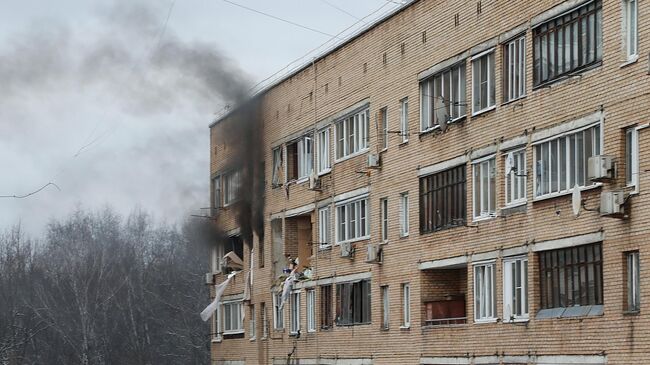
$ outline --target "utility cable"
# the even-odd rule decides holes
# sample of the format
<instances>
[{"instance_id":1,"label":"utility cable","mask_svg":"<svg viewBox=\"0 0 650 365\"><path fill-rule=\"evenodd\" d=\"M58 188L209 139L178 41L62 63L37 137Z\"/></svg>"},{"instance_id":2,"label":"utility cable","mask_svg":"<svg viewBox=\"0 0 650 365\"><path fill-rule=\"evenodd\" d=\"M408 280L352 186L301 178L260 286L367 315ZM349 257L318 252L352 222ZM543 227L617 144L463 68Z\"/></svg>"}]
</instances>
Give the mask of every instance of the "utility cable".
<instances>
[{"instance_id":1,"label":"utility cable","mask_svg":"<svg viewBox=\"0 0 650 365\"><path fill-rule=\"evenodd\" d=\"M320 1L339 11L351 17L364 23L364 24L368 24L360 18L349 12L326 0L322 0Z\"/></svg>"}]
</instances>

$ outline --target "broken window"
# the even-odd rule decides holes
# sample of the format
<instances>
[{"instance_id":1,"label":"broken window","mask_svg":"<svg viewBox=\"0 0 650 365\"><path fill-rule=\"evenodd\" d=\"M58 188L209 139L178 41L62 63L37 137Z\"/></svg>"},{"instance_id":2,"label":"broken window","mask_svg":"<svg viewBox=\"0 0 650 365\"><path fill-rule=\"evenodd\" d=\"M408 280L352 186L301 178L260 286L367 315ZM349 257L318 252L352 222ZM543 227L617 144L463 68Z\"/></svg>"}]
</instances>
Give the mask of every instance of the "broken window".
<instances>
[{"instance_id":1,"label":"broken window","mask_svg":"<svg viewBox=\"0 0 650 365\"><path fill-rule=\"evenodd\" d=\"M221 182L221 176L218 176L213 179L213 196L214 208L218 208L222 207L222 203Z\"/></svg>"},{"instance_id":2,"label":"broken window","mask_svg":"<svg viewBox=\"0 0 650 365\"><path fill-rule=\"evenodd\" d=\"M371 322L371 300L370 280L363 280L352 283L343 283L337 284L337 308L336 321L337 325L346 325L365 324Z\"/></svg>"},{"instance_id":3,"label":"broken window","mask_svg":"<svg viewBox=\"0 0 650 365\"><path fill-rule=\"evenodd\" d=\"M272 184L272 187L279 187L282 183L281 179L282 175L282 150L280 146L272 150L273 158Z\"/></svg>"},{"instance_id":4,"label":"broken window","mask_svg":"<svg viewBox=\"0 0 650 365\"><path fill-rule=\"evenodd\" d=\"M236 235L229 237L229 238L226 244L225 251L224 249L225 254L232 251L233 252L241 259L243 260L244 254L243 241L240 235Z\"/></svg>"},{"instance_id":5,"label":"broken window","mask_svg":"<svg viewBox=\"0 0 650 365\"><path fill-rule=\"evenodd\" d=\"M287 146L287 156L288 180L297 180L307 178L312 173L313 165L313 141L311 136L305 136Z\"/></svg>"}]
</instances>

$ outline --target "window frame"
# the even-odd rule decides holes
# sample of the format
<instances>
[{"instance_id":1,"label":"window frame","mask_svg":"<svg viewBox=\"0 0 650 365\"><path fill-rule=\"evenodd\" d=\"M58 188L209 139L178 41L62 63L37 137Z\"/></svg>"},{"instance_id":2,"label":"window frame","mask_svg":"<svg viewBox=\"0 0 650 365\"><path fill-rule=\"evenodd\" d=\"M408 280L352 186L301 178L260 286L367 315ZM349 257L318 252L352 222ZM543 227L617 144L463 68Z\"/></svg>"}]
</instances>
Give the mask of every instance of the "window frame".
<instances>
[{"instance_id":1,"label":"window frame","mask_svg":"<svg viewBox=\"0 0 650 365\"><path fill-rule=\"evenodd\" d=\"M381 297L382 305L382 316L381 329L386 330L390 329L390 307L389 286L387 285L381 285L380 288Z\"/></svg>"},{"instance_id":2,"label":"window frame","mask_svg":"<svg viewBox=\"0 0 650 365\"><path fill-rule=\"evenodd\" d=\"M638 250L625 252L626 264L626 285L627 303L626 309L628 313L637 313L641 311L640 275L640 255Z\"/></svg>"},{"instance_id":3,"label":"window frame","mask_svg":"<svg viewBox=\"0 0 650 365\"><path fill-rule=\"evenodd\" d=\"M400 237L408 237L410 233L409 220L410 219L409 214L410 205L409 198L409 192L404 192L400 194Z\"/></svg>"},{"instance_id":4,"label":"window frame","mask_svg":"<svg viewBox=\"0 0 650 365\"><path fill-rule=\"evenodd\" d=\"M475 323L485 323L496 322L497 318L496 281L496 262L492 260L483 262L473 263L473 278L474 312L474 319ZM489 281L485 280L485 276L489 273ZM482 279L478 279L479 275L483 275ZM481 310L485 308L485 311Z\"/></svg>"},{"instance_id":5,"label":"window frame","mask_svg":"<svg viewBox=\"0 0 650 365\"><path fill-rule=\"evenodd\" d=\"M330 145L330 125L317 132L317 164L318 176L323 175L329 173L331 170Z\"/></svg>"},{"instance_id":6,"label":"window frame","mask_svg":"<svg viewBox=\"0 0 650 365\"><path fill-rule=\"evenodd\" d=\"M285 327L284 324L284 308L280 305L282 304L281 300L282 292L272 292L273 310L273 329L276 331L283 331Z\"/></svg>"},{"instance_id":7,"label":"window frame","mask_svg":"<svg viewBox=\"0 0 650 365\"><path fill-rule=\"evenodd\" d=\"M601 121L579 128L552 136L543 140L537 141L532 144L533 152L533 201L538 201L565 195L572 193L576 184L582 190L588 189L603 185L600 183L592 183L588 184L587 167L588 169L588 158L583 160L582 171L578 171L579 166L574 162L570 165L570 156L565 150L565 176L566 180L562 184L561 180L563 172L561 170L562 162L558 153L558 191L551 193L552 185L552 170L549 175L547 183L549 184L549 192L538 194L538 162L537 160L538 148L543 152L543 145L549 143L548 152L551 153L552 142L557 142L558 149L561 153L561 147L560 139L567 139L564 144L565 146L571 146L571 138L575 136L575 147L571 156L576 156L576 149L581 148L582 156L584 159L584 134L581 141L582 147L579 147L577 135L593 129L592 133L592 137L598 137L591 139L592 147L592 153L589 157L603 154L603 137L602 119ZM585 185L578 185L578 172L583 173ZM564 184L566 188L564 191L559 188ZM572 177L574 186L570 186ZM595 133L595 127L599 129Z\"/></svg>"},{"instance_id":8,"label":"window frame","mask_svg":"<svg viewBox=\"0 0 650 365\"><path fill-rule=\"evenodd\" d=\"M466 60L464 59L424 79L420 80L419 85L420 109L420 133L425 133L440 128L437 118L436 110L440 110L444 107L445 111L449 111L449 118L446 122L450 124L467 117L467 69ZM440 92L436 86L438 77L440 80L440 88L443 92L448 90L451 95L459 100L448 100L446 105L436 107L433 101L437 96L436 91ZM444 83L448 74L449 87ZM459 79L453 80L455 71ZM445 102L445 95L440 97ZM451 88L456 83L456 89ZM452 103L454 108L452 110Z\"/></svg>"},{"instance_id":9,"label":"window frame","mask_svg":"<svg viewBox=\"0 0 650 365\"><path fill-rule=\"evenodd\" d=\"M407 143L409 140L409 123L408 116L409 104L408 97L400 99L400 132L402 139L402 143Z\"/></svg>"},{"instance_id":10,"label":"window frame","mask_svg":"<svg viewBox=\"0 0 650 365\"><path fill-rule=\"evenodd\" d=\"M328 248L332 246L331 235L332 235L331 228L331 209L329 205L318 209L319 227L319 248L324 249Z\"/></svg>"},{"instance_id":11,"label":"window frame","mask_svg":"<svg viewBox=\"0 0 650 365\"><path fill-rule=\"evenodd\" d=\"M223 195L223 203L222 207L227 207L237 202L239 198L238 195L238 191L241 187L241 171L237 170L233 170L223 174L224 178Z\"/></svg>"},{"instance_id":12,"label":"window frame","mask_svg":"<svg viewBox=\"0 0 650 365\"><path fill-rule=\"evenodd\" d=\"M410 283L404 283L401 285L402 307L402 323L401 328L407 329L411 327L411 298Z\"/></svg>"},{"instance_id":13,"label":"window frame","mask_svg":"<svg viewBox=\"0 0 650 365\"><path fill-rule=\"evenodd\" d=\"M307 325L306 323L308 333L316 332L316 299L315 290L314 288L306 290L306 319Z\"/></svg>"},{"instance_id":14,"label":"window frame","mask_svg":"<svg viewBox=\"0 0 650 365\"><path fill-rule=\"evenodd\" d=\"M256 317L255 306L252 302L249 306L250 313L249 322L249 338L251 341L256 340L257 330L256 325L257 327Z\"/></svg>"},{"instance_id":15,"label":"window frame","mask_svg":"<svg viewBox=\"0 0 650 365\"><path fill-rule=\"evenodd\" d=\"M389 232L388 219L389 215L388 210L388 198L380 198L380 206L381 236L381 240L384 244L388 242L388 236Z\"/></svg>"},{"instance_id":16,"label":"window frame","mask_svg":"<svg viewBox=\"0 0 650 365\"><path fill-rule=\"evenodd\" d=\"M516 256L503 258L503 322L510 322L525 321L529 320L530 314L530 299L528 293L529 289L528 274L528 263L529 261L527 256ZM515 310L511 309L509 317L506 308L507 304L514 308L514 302L522 305L517 311L521 310L521 314L515 314ZM512 264L517 275L520 275L519 280L519 284L520 295L516 295L517 287L517 278L512 276ZM517 262L520 262L519 266L521 270L517 271Z\"/></svg>"},{"instance_id":17,"label":"window frame","mask_svg":"<svg viewBox=\"0 0 650 365\"><path fill-rule=\"evenodd\" d=\"M243 299L238 299L236 300L224 301L221 306L223 312L222 316L223 328L223 335L234 335L241 334L245 333L243 322L242 310L243 306ZM226 306L230 308L229 313L232 315L236 313L235 317L227 318ZM237 328L226 329L228 326L232 326L236 324ZM237 308L234 312L232 308L233 307ZM237 323L233 323L234 319Z\"/></svg>"},{"instance_id":18,"label":"window frame","mask_svg":"<svg viewBox=\"0 0 650 365\"><path fill-rule=\"evenodd\" d=\"M511 169L511 172L504 171L505 178L504 179L504 187L505 207L513 207L526 204L527 200L527 150L525 147L505 152L504 155L504 160L507 159L509 154L512 154L514 162L513 166L516 170ZM515 190L519 190L519 188L523 188L521 192L522 196L516 199L512 199L515 194ZM523 172L518 167L519 165L523 165ZM520 159L517 155L521 155Z\"/></svg>"},{"instance_id":19,"label":"window frame","mask_svg":"<svg viewBox=\"0 0 650 365\"><path fill-rule=\"evenodd\" d=\"M301 292L298 290L291 292L289 296L290 318L290 326L289 331L290 335L299 335L301 328L300 314L301 296Z\"/></svg>"},{"instance_id":20,"label":"window frame","mask_svg":"<svg viewBox=\"0 0 650 365\"><path fill-rule=\"evenodd\" d=\"M360 197L351 198L351 199L336 203L335 208L335 241L336 245L343 243L360 241L368 239L371 237L370 228L370 220L369 213L370 211L368 194L365 194ZM352 221L349 211L350 207L353 207L354 211L354 225L355 223L354 234L352 237L350 226ZM342 240L340 234L342 225L344 228L344 236ZM344 218L343 224L341 224L340 217ZM341 216L341 208L344 208L344 212ZM365 234L361 236L362 228ZM359 207L357 211L357 204L359 204ZM362 211L365 216L361 215ZM361 223L365 220L365 224ZM356 213L360 214L357 217ZM361 208L363 204L364 209Z\"/></svg>"},{"instance_id":21,"label":"window frame","mask_svg":"<svg viewBox=\"0 0 650 365\"><path fill-rule=\"evenodd\" d=\"M338 326L350 326L371 324L372 318L372 312L371 283L370 278L356 281L336 283L336 306L337 310L335 324ZM348 304L347 309L344 304ZM366 295L364 299L364 291Z\"/></svg>"},{"instance_id":22,"label":"window frame","mask_svg":"<svg viewBox=\"0 0 650 365\"><path fill-rule=\"evenodd\" d=\"M283 166L283 153L284 149L281 145L272 149L272 178L271 187L276 188L282 185L281 178L284 173Z\"/></svg>"},{"instance_id":23,"label":"window frame","mask_svg":"<svg viewBox=\"0 0 650 365\"><path fill-rule=\"evenodd\" d=\"M303 181L309 178L314 170L314 139L312 134L308 134L303 136L297 141L296 140L297 146L297 181Z\"/></svg>"},{"instance_id":24,"label":"window frame","mask_svg":"<svg viewBox=\"0 0 650 365\"><path fill-rule=\"evenodd\" d=\"M503 65L503 102L508 103L520 99L525 98L527 94L527 89L526 84L527 80L526 65L527 56L526 39L526 33L517 36L504 43L502 49L503 55L502 59Z\"/></svg>"},{"instance_id":25,"label":"window frame","mask_svg":"<svg viewBox=\"0 0 650 365\"><path fill-rule=\"evenodd\" d=\"M419 178L419 229L421 234L431 233L443 230L467 225L467 165L463 163ZM446 216L439 219L433 214L436 210L434 208L441 205L448 208L449 211L453 205L455 215ZM461 201L452 201L450 205L444 201L438 203L437 199L443 197L449 197L449 190L457 194L451 198L457 198ZM446 177L446 182L439 185L435 183ZM425 220L429 217L430 221ZM431 211L428 210L430 205Z\"/></svg>"},{"instance_id":26,"label":"window frame","mask_svg":"<svg viewBox=\"0 0 650 365\"><path fill-rule=\"evenodd\" d=\"M366 107L361 110L350 114L338 120L334 123L335 133L334 135L335 139L335 155L334 164L366 153L369 149L369 132L370 128L369 124L370 116L369 107ZM351 139L354 143L354 151L351 151L350 144ZM350 123L352 126L352 134L348 133ZM340 148L339 141L342 141Z\"/></svg>"},{"instance_id":27,"label":"window frame","mask_svg":"<svg viewBox=\"0 0 650 365\"><path fill-rule=\"evenodd\" d=\"M623 41L624 47L626 54L626 58L628 62L633 62L637 60L639 56L638 47L638 0L622 0L622 19ZM634 20L633 24L631 21L632 17Z\"/></svg>"},{"instance_id":28,"label":"window frame","mask_svg":"<svg viewBox=\"0 0 650 365\"><path fill-rule=\"evenodd\" d=\"M472 178L473 192L472 197L473 217L473 221L495 218L497 209L496 198L496 155L491 155L472 161ZM483 169L487 163L487 192L483 191L484 184L483 179ZM484 194L487 194L487 209L484 213L483 206L483 200ZM479 171L480 183L477 183L476 178L477 168ZM481 195L477 197L477 186L479 186L478 192Z\"/></svg>"},{"instance_id":29,"label":"window frame","mask_svg":"<svg viewBox=\"0 0 650 365\"><path fill-rule=\"evenodd\" d=\"M381 138L380 137L381 143L381 152L388 150L388 134L389 136L388 129L388 107L384 106L379 110Z\"/></svg>"},{"instance_id":30,"label":"window frame","mask_svg":"<svg viewBox=\"0 0 650 365\"><path fill-rule=\"evenodd\" d=\"M639 183L640 179L639 168L639 128L635 126L625 129L625 151L626 173L625 171L626 179L626 187L633 188L632 193L639 193Z\"/></svg>"},{"instance_id":31,"label":"window frame","mask_svg":"<svg viewBox=\"0 0 650 365\"><path fill-rule=\"evenodd\" d=\"M334 284L329 284L325 285L320 285L320 330L328 330L334 327L334 313L332 309L334 302Z\"/></svg>"},{"instance_id":32,"label":"window frame","mask_svg":"<svg viewBox=\"0 0 650 365\"><path fill-rule=\"evenodd\" d=\"M495 49L491 48L476 55L471 58L472 72L472 116L476 116L483 113L487 112L496 108L495 55ZM487 62L486 71L487 73L485 82L486 86L486 95L482 95L482 82L478 75L482 75L481 71L483 62ZM483 101L485 101L485 107L481 106ZM477 109L477 103L479 104Z\"/></svg>"},{"instance_id":33,"label":"window frame","mask_svg":"<svg viewBox=\"0 0 650 365\"><path fill-rule=\"evenodd\" d=\"M213 195L214 193L213 200L214 208L219 209L223 207L222 198L223 193L222 192L222 176L218 175L213 178Z\"/></svg>"}]
</instances>

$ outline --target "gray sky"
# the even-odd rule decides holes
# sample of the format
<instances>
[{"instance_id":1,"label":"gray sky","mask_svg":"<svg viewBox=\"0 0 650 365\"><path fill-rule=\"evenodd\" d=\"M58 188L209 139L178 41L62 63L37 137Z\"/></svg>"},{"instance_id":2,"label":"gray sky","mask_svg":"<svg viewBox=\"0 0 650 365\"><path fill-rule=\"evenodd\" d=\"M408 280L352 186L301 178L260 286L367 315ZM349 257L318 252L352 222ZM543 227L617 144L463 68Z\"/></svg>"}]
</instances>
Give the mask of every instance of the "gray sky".
<instances>
[{"instance_id":1,"label":"gray sky","mask_svg":"<svg viewBox=\"0 0 650 365\"><path fill-rule=\"evenodd\" d=\"M24 195L52 181L61 191L51 186L25 199L0 198L0 230L19 221L29 233L39 234L49 219L66 214L77 206L96 208L108 204L125 214L138 205L158 218L174 223L208 204L209 169L208 124L239 89L247 89L331 38L238 7L221 0L184 0L136 1L29 0L15 1L3 0L0 4L0 167L0 195ZM374 19L398 5L386 0L277 0L233 0L238 3L331 34L336 34L358 22L346 35L364 25L358 18ZM162 28L171 7L167 28Z\"/></svg>"}]
</instances>

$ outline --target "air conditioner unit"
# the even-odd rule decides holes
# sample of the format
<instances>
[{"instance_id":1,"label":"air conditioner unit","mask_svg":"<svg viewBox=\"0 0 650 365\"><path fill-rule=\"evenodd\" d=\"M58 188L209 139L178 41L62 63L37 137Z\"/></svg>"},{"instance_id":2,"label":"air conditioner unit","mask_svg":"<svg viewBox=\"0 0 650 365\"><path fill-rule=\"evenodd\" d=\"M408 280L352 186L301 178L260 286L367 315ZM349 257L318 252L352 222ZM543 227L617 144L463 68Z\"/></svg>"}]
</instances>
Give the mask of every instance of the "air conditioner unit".
<instances>
[{"instance_id":1,"label":"air conditioner unit","mask_svg":"<svg viewBox=\"0 0 650 365\"><path fill-rule=\"evenodd\" d=\"M369 154L367 158L368 158L367 163L367 167L370 168L380 168L381 163L379 154Z\"/></svg>"},{"instance_id":2,"label":"air conditioner unit","mask_svg":"<svg viewBox=\"0 0 650 365\"><path fill-rule=\"evenodd\" d=\"M312 174L309 178L309 190L321 191L321 180L316 174Z\"/></svg>"},{"instance_id":3,"label":"air conditioner unit","mask_svg":"<svg viewBox=\"0 0 650 365\"><path fill-rule=\"evenodd\" d=\"M609 191L607 192L602 192L601 195L600 212L601 216L605 216L621 218L625 215L624 207L625 201L625 191Z\"/></svg>"},{"instance_id":4,"label":"air conditioner unit","mask_svg":"<svg viewBox=\"0 0 650 365\"><path fill-rule=\"evenodd\" d=\"M382 249L380 245L378 244L369 244L367 247L367 254L365 262L368 263L381 263L382 259Z\"/></svg>"},{"instance_id":5,"label":"air conditioner unit","mask_svg":"<svg viewBox=\"0 0 650 365\"><path fill-rule=\"evenodd\" d=\"M354 247L351 243L347 242L345 242L340 244L341 253L341 257L343 257L352 258L354 254Z\"/></svg>"},{"instance_id":6,"label":"air conditioner unit","mask_svg":"<svg viewBox=\"0 0 650 365\"><path fill-rule=\"evenodd\" d=\"M214 277L213 273L206 273L205 276L205 283L206 285L210 285L214 284Z\"/></svg>"},{"instance_id":7,"label":"air conditioner unit","mask_svg":"<svg viewBox=\"0 0 650 365\"><path fill-rule=\"evenodd\" d=\"M614 179L615 177L615 162L613 156L600 155L596 155L598 156L593 156L588 159L588 177L590 181L595 181L597 182Z\"/></svg>"}]
</instances>

